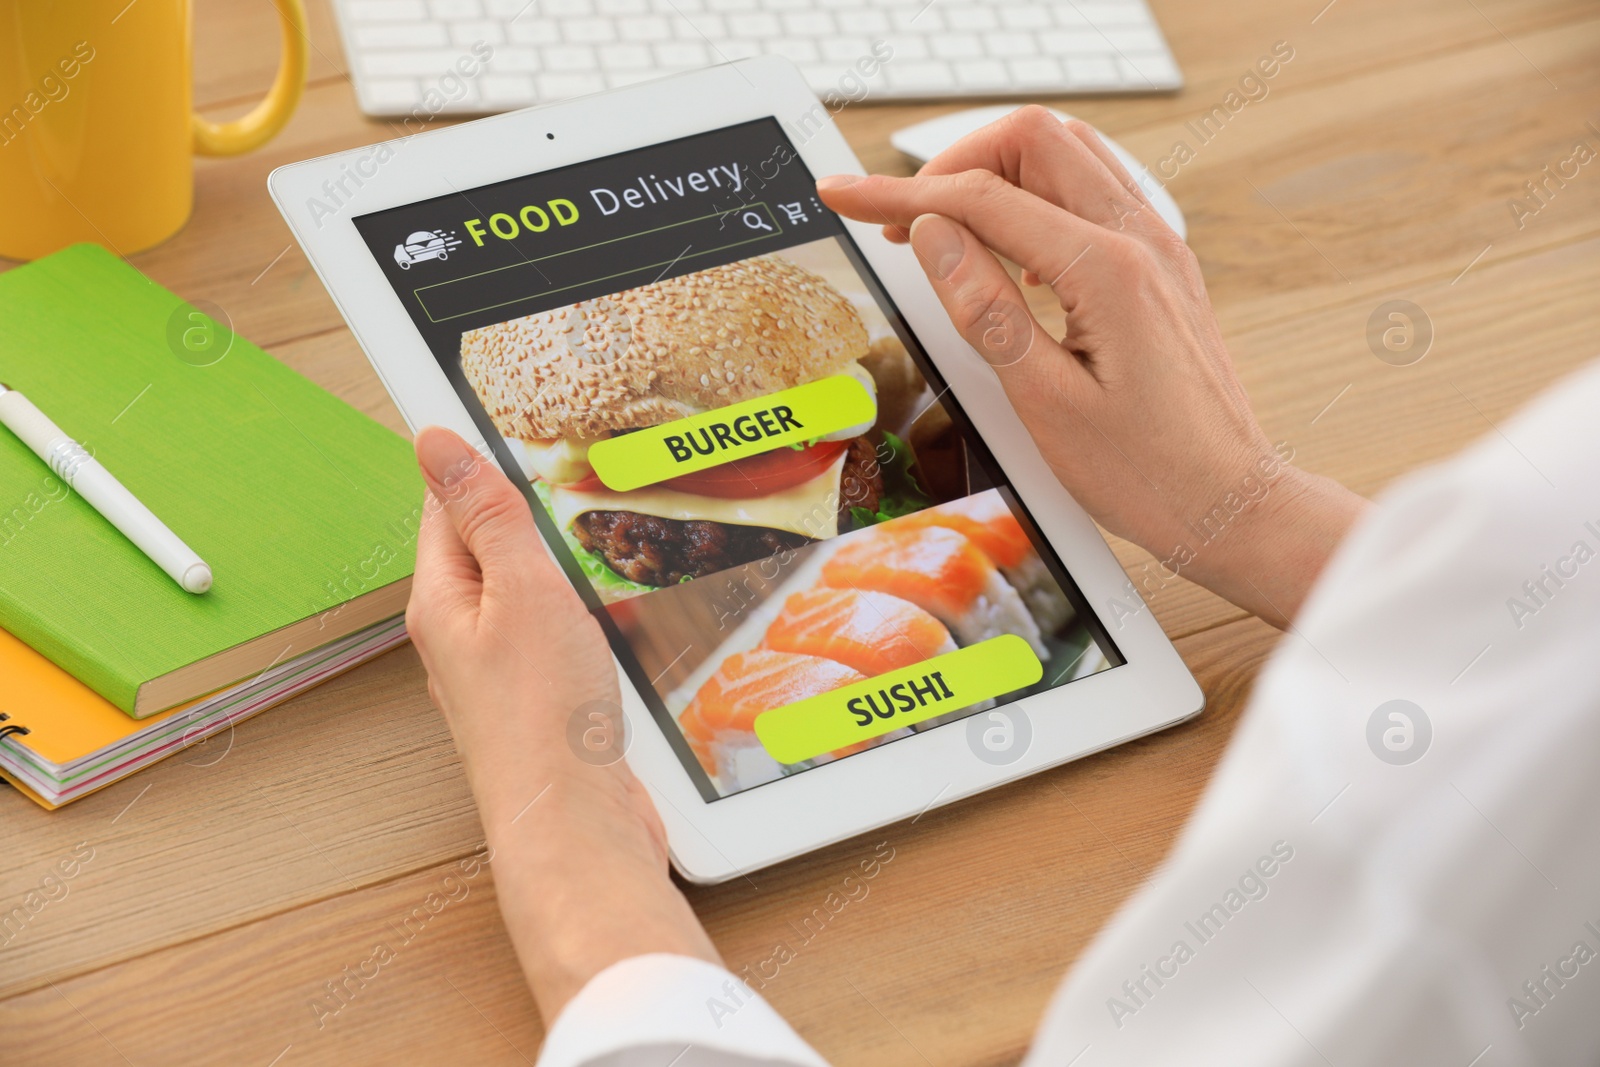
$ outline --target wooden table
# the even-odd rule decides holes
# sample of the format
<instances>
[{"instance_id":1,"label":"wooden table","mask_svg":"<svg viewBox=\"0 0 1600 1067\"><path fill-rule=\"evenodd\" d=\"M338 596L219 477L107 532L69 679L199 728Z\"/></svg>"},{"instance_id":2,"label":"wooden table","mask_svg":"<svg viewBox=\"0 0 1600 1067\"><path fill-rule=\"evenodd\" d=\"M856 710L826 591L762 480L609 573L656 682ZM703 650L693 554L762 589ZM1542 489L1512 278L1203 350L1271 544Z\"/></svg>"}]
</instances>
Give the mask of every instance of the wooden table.
<instances>
[{"instance_id":1,"label":"wooden table","mask_svg":"<svg viewBox=\"0 0 1600 1067\"><path fill-rule=\"evenodd\" d=\"M1232 4L1154 2L1190 85L1178 96L1064 101L1148 161L1167 158L1181 139L1195 151L1171 182L1241 373L1270 436L1291 443L1298 461L1366 492L1488 433L1523 401L1597 353L1600 319L1600 162L1531 202L1524 185L1600 138L1600 13L1586 0L1245 0ZM543 1030L504 935L489 877L431 920L333 1016L311 1006L399 925L483 838L456 756L408 647L239 728L230 742L194 750L51 816L0 790L0 905L8 909L81 841L94 851L83 872L0 953L0 1045L9 1064L521 1063L535 1059ZM1234 726L1253 677L1280 636L1217 598L1181 582L1154 595L1151 605L1210 697L1208 711L1192 724L725 886L688 892L724 956L735 968L765 958L880 839L895 853L869 892L818 933L766 992L807 1039L839 1065L1015 1063L1061 973L1168 850ZM220 304L245 336L399 431L403 424L265 194L272 166L391 137L392 131L358 114L328 9L315 3L312 83L289 130L258 155L199 164L197 210L185 231L135 264L179 294ZM270 79L276 40L267 3L199 2L197 100L213 115L236 115ZM1391 298L1423 307L1436 335L1425 360L1402 368L1377 360L1366 342L1369 315ZM837 120L870 169L903 173L907 164L886 144L889 130L945 109L861 105ZM1262 100L1249 103L1202 143L1191 127L1280 39L1295 51ZM1149 557L1122 543L1117 552L1136 571ZM1540 209L1516 222L1509 198Z\"/></svg>"}]
</instances>

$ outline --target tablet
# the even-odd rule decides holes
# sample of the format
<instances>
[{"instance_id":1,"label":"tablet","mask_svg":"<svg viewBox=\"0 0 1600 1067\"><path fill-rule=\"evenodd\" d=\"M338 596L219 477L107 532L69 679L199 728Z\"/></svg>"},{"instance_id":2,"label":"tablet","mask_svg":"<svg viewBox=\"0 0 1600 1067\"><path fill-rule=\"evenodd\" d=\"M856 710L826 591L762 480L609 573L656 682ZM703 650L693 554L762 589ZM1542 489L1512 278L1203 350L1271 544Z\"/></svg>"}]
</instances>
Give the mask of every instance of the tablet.
<instances>
[{"instance_id":1,"label":"tablet","mask_svg":"<svg viewBox=\"0 0 1600 1067\"><path fill-rule=\"evenodd\" d=\"M814 195L816 177L861 169L823 106L788 62L767 56L282 167L269 178L274 199L411 427L446 425L478 444L525 494L543 538L611 642L624 696L622 709L575 708L570 742L584 759L626 758L654 795L678 871L695 882L721 881L1179 722L1202 709L1201 692L1095 528L1054 478L1013 413L991 364L1017 346L979 354L954 331L909 249L829 212ZM616 722L618 743L592 745Z\"/></svg>"}]
</instances>

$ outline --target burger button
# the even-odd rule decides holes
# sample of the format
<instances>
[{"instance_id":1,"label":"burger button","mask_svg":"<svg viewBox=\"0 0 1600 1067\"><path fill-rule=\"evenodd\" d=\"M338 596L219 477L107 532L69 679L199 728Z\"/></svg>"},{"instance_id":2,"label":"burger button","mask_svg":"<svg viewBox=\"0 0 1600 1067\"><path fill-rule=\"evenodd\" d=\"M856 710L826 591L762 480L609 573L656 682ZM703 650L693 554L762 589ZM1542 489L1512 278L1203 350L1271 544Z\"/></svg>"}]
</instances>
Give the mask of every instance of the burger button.
<instances>
[{"instance_id":1,"label":"burger button","mask_svg":"<svg viewBox=\"0 0 1600 1067\"><path fill-rule=\"evenodd\" d=\"M876 418L876 398L859 379L849 374L837 374L777 392L595 442L587 456L601 482L612 492L626 492L791 445L803 445L850 427L873 423Z\"/></svg>"}]
</instances>

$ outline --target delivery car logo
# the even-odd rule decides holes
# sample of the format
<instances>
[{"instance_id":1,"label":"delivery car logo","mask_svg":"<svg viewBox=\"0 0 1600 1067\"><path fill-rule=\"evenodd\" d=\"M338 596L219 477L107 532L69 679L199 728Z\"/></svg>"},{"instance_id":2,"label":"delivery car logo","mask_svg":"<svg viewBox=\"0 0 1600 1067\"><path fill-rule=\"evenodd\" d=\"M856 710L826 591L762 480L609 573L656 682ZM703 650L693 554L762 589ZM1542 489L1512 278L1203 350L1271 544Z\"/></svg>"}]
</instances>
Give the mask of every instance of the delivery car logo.
<instances>
[{"instance_id":1,"label":"delivery car logo","mask_svg":"<svg viewBox=\"0 0 1600 1067\"><path fill-rule=\"evenodd\" d=\"M455 231L414 231L404 242L395 247L394 256L396 262L403 269L409 270L412 264L433 259L443 261L448 259L449 252L462 244L461 240L454 236Z\"/></svg>"}]
</instances>

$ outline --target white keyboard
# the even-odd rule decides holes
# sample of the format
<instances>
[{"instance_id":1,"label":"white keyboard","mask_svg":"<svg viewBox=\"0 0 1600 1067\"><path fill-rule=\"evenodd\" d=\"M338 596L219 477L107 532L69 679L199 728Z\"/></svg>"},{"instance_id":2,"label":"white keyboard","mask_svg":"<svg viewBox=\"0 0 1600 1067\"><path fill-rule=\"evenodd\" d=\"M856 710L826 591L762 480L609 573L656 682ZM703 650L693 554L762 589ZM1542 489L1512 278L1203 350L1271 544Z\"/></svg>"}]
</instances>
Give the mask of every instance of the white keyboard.
<instances>
[{"instance_id":1,"label":"white keyboard","mask_svg":"<svg viewBox=\"0 0 1600 1067\"><path fill-rule=\"evenodd\" d=\"M432 113L485 114L599 91L694 68L772 52L794 61L820 97L857 98L864 84L869 100L1161 91L1179 88L1183 78L1144 0L688 0L334 0L362 111L375 116L402 116L425 104ZM464 57L470 70L475 55L492 52L486 67L469 80L451 72Z\"/></svg>"}]
</instances>

